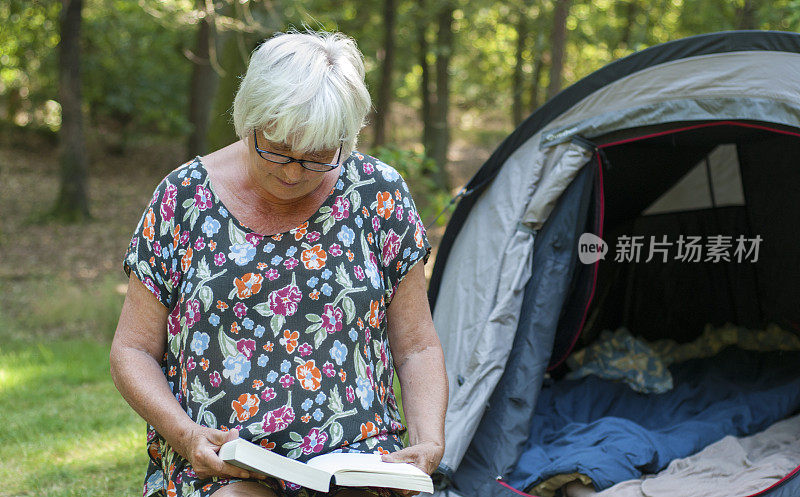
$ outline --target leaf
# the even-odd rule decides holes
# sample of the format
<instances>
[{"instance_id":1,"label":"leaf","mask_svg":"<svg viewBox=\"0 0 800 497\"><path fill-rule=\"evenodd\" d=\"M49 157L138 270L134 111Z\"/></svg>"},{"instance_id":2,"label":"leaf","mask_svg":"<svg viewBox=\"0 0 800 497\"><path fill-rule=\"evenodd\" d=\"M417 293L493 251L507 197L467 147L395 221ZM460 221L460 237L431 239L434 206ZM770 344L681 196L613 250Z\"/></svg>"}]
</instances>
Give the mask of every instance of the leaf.
<instances>
[{"instance_id":1,"label":"leaf","mask_svg":"<svg viewBox=\"0 0 800 497\"><path fill-rule=\"evenodd\" d=\"M356 313L356 307L353 301L349 296L345 296L341 303L346 315L346 324L351 324L355 317Z\"/></svg>"},{"instance_id":2,"label":"leaf","mask_svg":"<svg viewBox=\"0 0 800 497\"><path fill-rule=\"evenodd\" d=\"M211 428L216 429L217 427L217 421L215 416L212 412L206 411L205 411L203 415L203 420L205 423L205 425Z\"/></svg>"},{"instance_id":3,"label":"leaf","mask_svg":"<svg viewBox=\"0 0 800 497\"><path fill-rule=\"evenodd\" d=\"M361 197L359 192L355 190L353 190L350 196L351 208L351 209L354 213L356 211L360 208L361 204Z\"/></svg>"},{"instance_id":4,"label":"leaf","mask_svg":"<svg viewBox=\"0 0 800 497\"><path fill-rule=\"evenodd\" d=\"M190 208L194 203L194 198L187 198L182 204L183 208Z\"/></svg>"},{"instance_id":5,"label":"leaf","mask_svg":"<svg viewBox=\"0 0 800 497\"><path fill-rule=\"evenodd\" d=\"M198 295L204 305L204 312L207 312L211 306L213 302L213 291L207 286L203 286L198 290Z\"/></svg>"},{"instance_id":6,"label":"leaf","mask_svg":"<svg viewBox=\"0 0 800 497\"><path fill-rule=\"evenodd\" d=\"M314 337L314 343L315 348L318 348L322 343L324 341L328 334L326 330L324 328L320 327L320 328L316 333Z\"/></svg>"},{"instance_id":7,"label":"leaf","mask_svg":"<svg viewBox=\"0 0 800 497\"><path fill-rule=\"evenodd\" d=\"M297 448L289 452L287 455L290 459L297 459L302 453L301 449Z\"/></svg>"},{"instance_id":8,"label":"leaf","mask_svg":"<svg viewBox=\"0 0 800 497\"><path fill-rule=\"evenodd\" d=\"M376 446L378 441L376 437L371 437L365 440L367 446L371 451Z\"/></svg>"},{"instance_id":9,"label":"leaf","mask_svg":"<svg viewBox=\"0 0 800 497\"><path fill-rule=\"evenodd\" d=\"M312 324L307 327L305 331L305 333L312 333L316 332L323 327L321 322L318 323Z\"/></svg>"},{"instance_id":10,"label":"leaf","mask_svg":"<svg viewBox=\"0 0 800 497\"><path fill-rule=\"evenodd\" d=\"M329 427L328 430L331 439L329 447L333 447L338 444L341 440L343 436L343 429L340 423L336 422L332 422Z\"/></svg>"},{"instance_id":11,"label":"leaf","mask_svg":"<svg viewBox=\"0 0 800 497\"><path fill-rule=\"evenodd\" d=\"M263 423L261 422L254 422L247 426L246 428L250 433L254 435L258 435L264 433L263 427Z\"/></svg>"},{"instance_id":12,"label":"leaf","mask_svg":"<svg viewBox=\"0 0 800 497\"><path fill-rule=\"evenodd\" d=\"M332 212L332 208L329 206L322 206L318 211L319 213L324 214L328 214Z\"/></svg>"},{"instance_id":13,"label":"leaf","mask_svg":"<svg viewBox=\"0 0 800 497\"><path fill-rule=\"evenodd\" d=\"M367 378L366 363L364 359L361 354L360 347L354 348L355 364L356 375L363 378Z\"/></svg>"},{"instance_id":14,"label":"leaf","mask_svg":"<svg viewBox=\"0 0 800 497\"><path fill-rule=\"evenodd\" d=\"M323 230L323 234L327 234L327 233L335 224L336 220L332 217L328 217L323 223L322 230Z\"/></svg>"},{"instance_id":15,"label":"leaf","mask_svg":"<svg viewBox=\"0 0 800 497\"><path fill-rule=\"evenodd\" d=\"M262 302L256 305L252 308L261 315L265 317L269 317L273 316L273 312L270 307L268 302Z\"/></svg>"},{"instance_id":16,"label":"leaf","mask_svg":"<svg viewBox=\"0 0 800 497\"><path fill-rule=\"evenodd\" d=\"M311 322L314 323L321 323L322 320L320 315L310 313L305 315L306 319Z\"/></svg>"},{"instance_id":17,"label":"leaf","mask_svg":"<svg viewBox=\"0 0 800 497\"><path fill-rule=\"evenodd\" d=\"M229 424L234 424L237 418L237 414L236 411L233 411L229 419Z\"/></svg>"},{"instance_id":18,"label":"leaf","mask_svg":"<svg viewBox=\"0 0 800 497\"><path fill-rule=\"evenodd\" d=\"M198 376L195 376L191 386L191 395L192 401L201 404L205 404L208 400L208 395L207 391L203 385L201 384Z\"/></svg>"},{"instance_id":19,"label":"leaf","mask_svg":"<svg viewBox=\"0 0 800 497\"><path fill-rule=\"evenodd\" d=\"M172 337L170 341L170 350L173 355L173 356L178 357L180 352L180 343L179 336L181 335L177 335L173 337Z\"/></svg>"},{"instance_id":20,"label":"leaf","mask_svg":"<svg viewBox=\"0 0 800 497\"><path fill-rule=\"evenodd\" d=\"M291 439L297 442L301 442L302 444L303 438L297 433L292 431L292 432L289 433Z\"/></svg>"},{"instance_id":21,"label":"leaf","mask_svg":"<svg viewBox=\"0 0 800 497\"><path fill-rule=\"evenodd\" d=\"M273 333L278 334L281 328L285 322L285 316L278 314L274 314L270 321L270 325Z\"/></svg>"},{"instance_id":22,"label":"leaf","mask_svg":"<svg viewBox=\"0 0 800 497\"><path fill-rule=\"evenodd\" d=\"M340 263L336 270L336 277L335 281L345 288L351 288L353 285L348 273L345 268L344 263Z\"/></svg>"},{"instance_id":23,"label":"leaf","mask_svg":"<svg viewBox=\"0 0 800 497\"><path fill-rule=\"evenodd\" d=\"M207 262L205 254L198 263L197 270L197 276L201 279L208 279L211 275L209 264Z\"/></svg>"},{"instance_id":24,"label":"leaf","mask_svg":"<svg viewBox=\"0 0 800 497\"><path fill-rule=\"evenodd\" d=\"M338 390L338 385L335 385L333 389L331 389L329 393L328 404L328 408L335 413L343 412L343 404L341 396Z\"/></svg>"},{"instance_id":25,"label":"leaf","mask_svg":"<svg viewBox=\"0 0 800 497\"><path fill-rule=\"evenodd\" d=\"M228 228L230 241L232 245L239 244L249 243L246 239L246 235L244 231L241 230L235 226L232 219L229 219L229 223Z\"/></svg>"},{"instance_id":26,"label":"leaf","mask_svg":"<svg viewBox=\"0 0 800 497\"><path fill-rule=\"evenodd\" d=\"M143 261L139 261L138 265L137 263L137 269L138 267L140 273L145 275L151 277L151 279L155 279L151 271L150 267L147 262Z\"/></svg>"},{"instance_id":27,"label":"leaf","mask_svg":"<svg viewBox=\"0 0 800 497\"><path fill-rule=\"evenodd\" d=\"M221 325L219 329L218 339L221 349L225 357L235 357L240 353L236 347L236 342L225 334Z\"/></svg>"},{"instance_id":28,"label":"leaf","mask_svg":"<svg viewBox=\"0 0 800 497\"><path fill-rule=\"evenodd\" d=\"M183 218L181 219L184 220L184 221L188 219L194 214L196 215L199 211L196 205L195 206L192 201L192 204L184 214ZM186 202L184 202L184 207L187 207Z\"/></svg>"},{"instance_id":29,"label":"leaf","mask_svg":"<svg viewBox=\"0 0 800 497\"><path fill-rule=\"evenodd\" d=\"M160 224L160 231L159 235L163 237L166 233L171 232L172 228L172 222L170 221L166 221L162 220Z\"/></svg>"},{"instance_id":30,"label":"leaf","mask_svg":"<svg viewBox=\"0 0 800 497\"><path fill-rule=\"evenodd\" d=\"M347 177L350 181L354 183L360 181L360 176L356 167L354 163L350 163L347 168Z\"/></svg>"}]
</instances>

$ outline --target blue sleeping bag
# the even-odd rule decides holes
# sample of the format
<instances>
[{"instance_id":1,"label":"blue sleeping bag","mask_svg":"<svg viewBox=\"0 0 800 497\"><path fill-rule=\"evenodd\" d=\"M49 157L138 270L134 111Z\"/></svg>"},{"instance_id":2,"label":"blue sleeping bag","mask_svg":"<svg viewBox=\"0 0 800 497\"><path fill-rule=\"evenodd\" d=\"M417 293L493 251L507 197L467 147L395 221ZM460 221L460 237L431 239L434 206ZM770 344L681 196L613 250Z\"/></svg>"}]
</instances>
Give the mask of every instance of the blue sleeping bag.
<instances>
[{"instance_id":1,"label":"blue sleeping bag","mask_svg":"<svg viewBox=\"0 0 800 497\"><path fill-rule=\"evenodd\" d=\"M542 389L537 405L529 438L517 466L508 479L515 488L524 489L556 475L579 472L591 478L597 491L623 481L641 477L643 473L655 473L663 469L674 459L688 456L727 435L743 436L755 433L800 409L800 352L753 352L731 347L712 358L690 360L670 367L674 382L674 390L661 394L639 394L623 384L590 376L577 380L562 380Z\"/></svg>"}]
</instances>

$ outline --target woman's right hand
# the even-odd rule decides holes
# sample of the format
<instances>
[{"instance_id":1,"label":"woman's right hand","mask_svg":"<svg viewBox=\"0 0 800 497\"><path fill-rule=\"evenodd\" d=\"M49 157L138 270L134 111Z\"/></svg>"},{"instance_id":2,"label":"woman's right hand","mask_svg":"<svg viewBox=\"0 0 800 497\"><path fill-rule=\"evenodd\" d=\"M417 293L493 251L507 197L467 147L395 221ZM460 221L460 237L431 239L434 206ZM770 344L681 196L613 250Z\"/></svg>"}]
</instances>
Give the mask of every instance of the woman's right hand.
<instances>
[{"instance_id":1,"label":"woman's right hand","mask_svg":"<svg viewBox=\"0 0 800 497\"><path fill-rule=\"evenodd\" d=\"M190 463L196 475L200 478L220 477L251 478L265 479L265 475L245 470L224 462L218 455L220 448L224 443L236 439L239 435L238 430L223 431L199 425L195 425L187 434L181 445L181 453Z\"/></svg>"}]
</instances>

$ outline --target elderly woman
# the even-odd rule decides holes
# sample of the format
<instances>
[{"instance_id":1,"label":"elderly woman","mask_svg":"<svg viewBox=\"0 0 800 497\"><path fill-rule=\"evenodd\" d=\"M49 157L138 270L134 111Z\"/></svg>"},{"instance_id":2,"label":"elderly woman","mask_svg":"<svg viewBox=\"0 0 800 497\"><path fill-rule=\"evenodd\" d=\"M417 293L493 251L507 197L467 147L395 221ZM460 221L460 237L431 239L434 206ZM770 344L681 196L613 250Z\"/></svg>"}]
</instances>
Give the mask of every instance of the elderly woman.
<instances>
[{"instance_id":1,"label":"elderly woman","mask_svg":"<svg viewBox=\"0 0 800 497\"><path fill-rule=\"evenodd\" d=\"M222 462L217 453L224 442L240 437L299 461L333 451L381 453L385 461L405 461L432 474L443 453L443 421L448 391L443 356L427 303L423 265L431 248L405 182L392 167L353 149L370 105L361 55L352 40L340 34L292 32L271 37L254 52L233 104L233 121L240 140L204 157L199 156L170 172L156 188L131 241L122 266L131 278L110 354L111 374L124 399L147 421L148 464L144 496L316 495L310 489L251 473ZM331 496L391 495L389 488L332 488ZM411 446L401 448L404 430L392 385L397 371Z\"/></svg>"}]
</instances>

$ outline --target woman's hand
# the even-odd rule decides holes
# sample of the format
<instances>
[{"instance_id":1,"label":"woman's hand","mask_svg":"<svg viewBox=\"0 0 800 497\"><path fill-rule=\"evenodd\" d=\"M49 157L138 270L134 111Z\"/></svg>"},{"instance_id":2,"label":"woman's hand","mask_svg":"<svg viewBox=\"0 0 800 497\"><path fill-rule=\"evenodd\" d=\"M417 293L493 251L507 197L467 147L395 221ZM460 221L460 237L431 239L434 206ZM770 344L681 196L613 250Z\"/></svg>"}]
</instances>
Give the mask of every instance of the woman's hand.
<instances>
[{"instance_id":1,"label":"woman's hand","mask_svg":"<svg viewBox=\"0 0 800 497\"><path fill-rule=\"evenodd\" d=\"M432 475L442 458L444 453L444 446L433 442L422 442L403 449L399 451L388 454L382 456L382 461L387 462L402 462L409 463L419 468L427 474ZM418 494L419 492L407 490L395 489L400 494L406 496L412 496Z\"/></svg>"},{"instance_id":2,"label":"woman's hand","mask_svg":"<svg viewBox=\"0 0 800 497\"><path fill-rule=\"evenodd\" d=\"M218 455L221 445L239 437L238 430L223 431L202 426L197 424L187 435L180 448L179 452L188 460L197 476L201 478L219 477L252 478L264 479L265 475L253 472L252 473L222 461Z\"/></svg>"}]
</instances>

